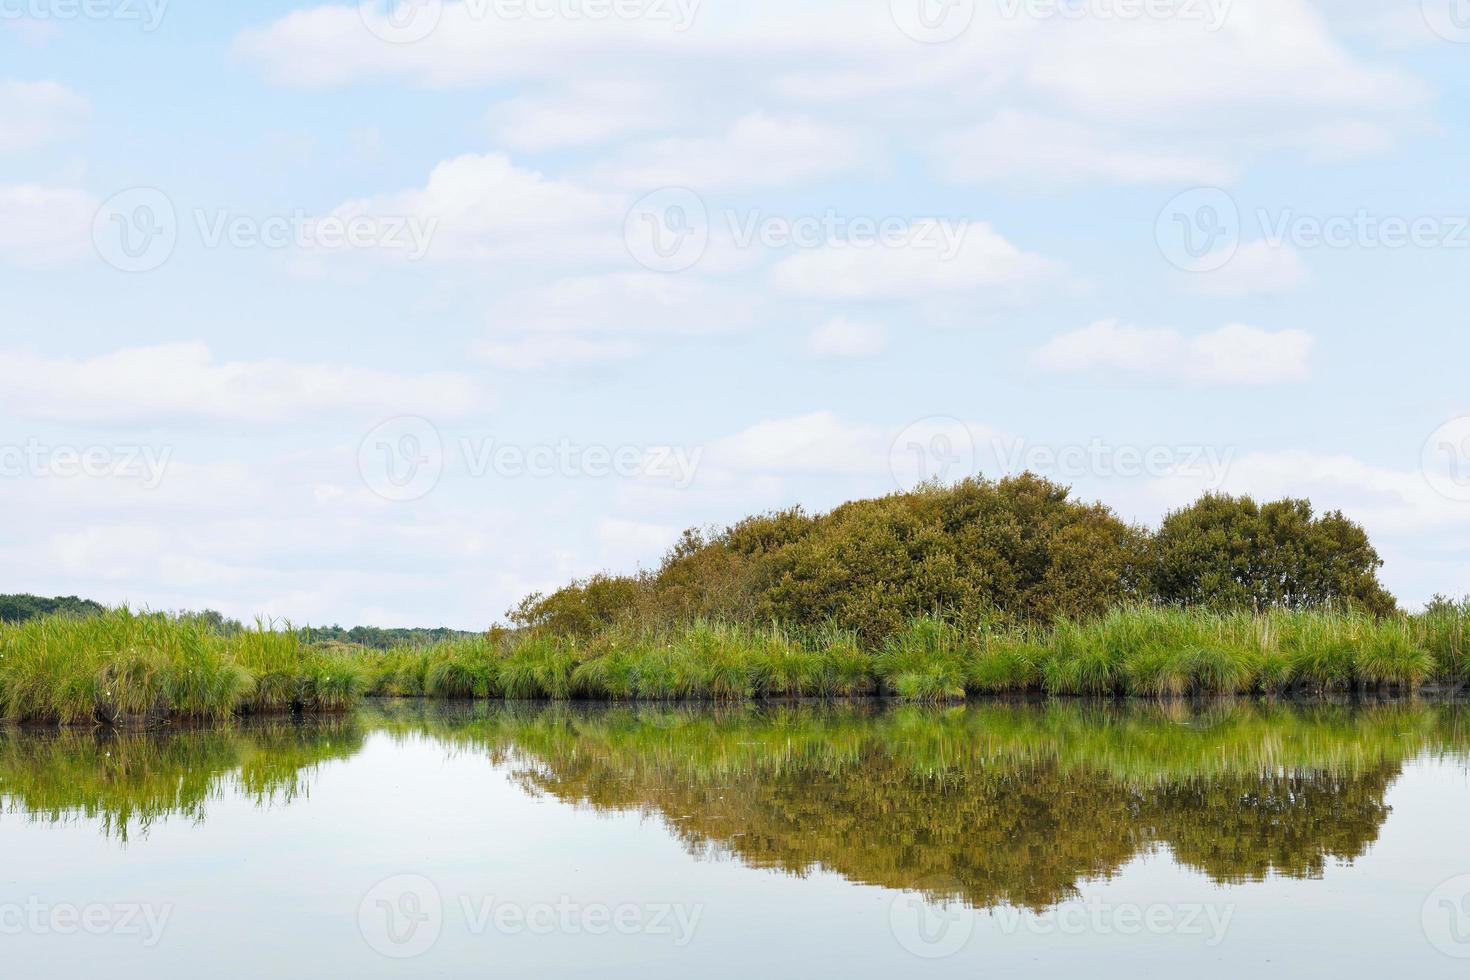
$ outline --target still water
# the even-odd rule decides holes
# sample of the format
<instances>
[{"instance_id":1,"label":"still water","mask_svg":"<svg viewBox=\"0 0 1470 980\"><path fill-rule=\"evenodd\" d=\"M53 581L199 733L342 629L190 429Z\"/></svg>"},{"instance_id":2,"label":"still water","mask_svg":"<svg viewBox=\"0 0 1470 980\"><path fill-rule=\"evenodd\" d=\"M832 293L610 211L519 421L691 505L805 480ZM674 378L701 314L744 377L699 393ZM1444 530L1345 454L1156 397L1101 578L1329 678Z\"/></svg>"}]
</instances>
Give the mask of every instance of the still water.
<instances>
[{"instance_id":1,"label":"still water","mask_svg":"<svg viewBox=\"0 0 1470 980\"><path fill-rule=\"evenodd\" d=\"M346 718L164 734L0 730L0 977L367 977L412 974L451 977L1126 976L1180 970L1191 976L1453 977L1470 973L1470 707L1445 703L1274 705L1237 702L1202 706L993 703L941 710L876 704L715 709L371 705Z\"/></svg>"}]
</instances>

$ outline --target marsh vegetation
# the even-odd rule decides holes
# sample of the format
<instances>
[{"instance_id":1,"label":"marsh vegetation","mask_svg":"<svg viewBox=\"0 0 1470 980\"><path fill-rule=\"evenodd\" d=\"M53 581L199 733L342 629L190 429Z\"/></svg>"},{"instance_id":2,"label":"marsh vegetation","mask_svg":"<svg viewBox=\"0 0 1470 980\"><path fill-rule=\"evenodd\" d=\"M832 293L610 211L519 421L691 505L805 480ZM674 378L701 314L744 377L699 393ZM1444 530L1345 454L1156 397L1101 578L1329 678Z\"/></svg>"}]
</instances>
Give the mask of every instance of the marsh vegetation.
<instances>
[{"instance_id":1,"label":"marsh vegetation","mask_svg":"<svg viewBox=\"0 0 1470 980\"><path fill-rule=\"evenodd\" d=\"M1307 502L1209 496L1167 518L1156 532L1126 525L1102 505L1073 502L1065 488L1029 476L994 483L976 480L849 504L819 517L793 510L752 518L716 534L687 534L656 572L579 581L550 596L532 596L510 614L516 628L469 635L443 631L376 631L373 640L404 640L386 650L343 643L354 631L241 626L214 613L176 616L81 608L0 625L0 718L23 722L130 725L288 712L341 713L366 696L449 699L695 701L882 696L933 702L996 694L1151 697L1417 690L1470 683L1470 603L1439 599L1421 613L1405 614L1376 579L1381 562L1363 531L1340 514L1316 515Z\"/></svg>"}]
</instances>

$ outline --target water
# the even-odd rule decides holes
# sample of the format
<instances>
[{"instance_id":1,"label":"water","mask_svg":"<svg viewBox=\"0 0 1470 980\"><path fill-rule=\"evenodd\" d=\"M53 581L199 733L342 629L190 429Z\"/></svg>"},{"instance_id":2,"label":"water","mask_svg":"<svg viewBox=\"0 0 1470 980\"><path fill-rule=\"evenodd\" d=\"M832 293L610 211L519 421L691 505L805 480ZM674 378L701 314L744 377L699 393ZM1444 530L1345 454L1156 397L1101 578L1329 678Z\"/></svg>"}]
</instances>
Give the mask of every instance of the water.
<instances>
[{"instance_id":1,"label":"water","mask_svg":"<svg viewBox=\"0 0 1470 980\"><path fill-rule=\"evenodd\" d=\"M1465 976L1470 950L1470 708L1451 704L1271 706L1243 703L1202 707L988 704L946 710L873 705L708 709L381 705L342 719L168 734L0 731L0 953L4 977L387 976L408 970L445 977L852 976L1129 976L1178 968L1192 976Z\"/></svg>"}]
</instances>

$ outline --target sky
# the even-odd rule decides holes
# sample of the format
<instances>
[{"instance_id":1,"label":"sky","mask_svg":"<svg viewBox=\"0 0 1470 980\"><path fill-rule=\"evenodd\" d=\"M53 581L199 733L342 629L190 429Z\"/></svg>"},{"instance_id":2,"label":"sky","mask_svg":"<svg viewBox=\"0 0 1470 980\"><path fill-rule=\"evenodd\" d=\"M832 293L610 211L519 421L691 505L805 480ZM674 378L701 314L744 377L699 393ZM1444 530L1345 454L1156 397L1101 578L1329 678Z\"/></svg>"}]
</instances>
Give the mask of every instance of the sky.
<instances>
[{"instance_id":1,"label":"sky","mask_svg":"<svg viewBox=\"0 0 1470 980\"><path fill-rule=\"evenodd\" d=\"M1364 523L1385 561L1381 577L1406 605L1470 592L1470 182L1470 2L1442 0L431 0L322 4L281 0L0 0L0 507L0 592L69 594L157 609L203 608L317 624L490 626L527 594L598 572L653 567L682 531L798 503L815 511L937 479L1036 471L1147 526L1207 491L1302 497Z\"/></svg>"}]
</instances>

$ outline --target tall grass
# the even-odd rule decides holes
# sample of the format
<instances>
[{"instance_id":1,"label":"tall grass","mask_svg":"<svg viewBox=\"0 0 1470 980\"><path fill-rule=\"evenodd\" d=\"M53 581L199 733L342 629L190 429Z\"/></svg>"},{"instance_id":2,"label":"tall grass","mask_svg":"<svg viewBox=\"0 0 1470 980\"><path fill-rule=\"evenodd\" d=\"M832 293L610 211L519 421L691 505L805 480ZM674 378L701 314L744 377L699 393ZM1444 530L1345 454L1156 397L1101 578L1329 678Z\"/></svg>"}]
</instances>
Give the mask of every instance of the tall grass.
<instances>
[{"instance_id":1,"label":"tall grass","mask_svg":"<svg viewBox=\"0 0 1470 980\"><path fill-rule=\"evenodd\" d=\"M364 695L453 699L664 701L743 701L759 698L836 698L881 693L917 702L944 702L975 695L1034 693L1061 696L1128 696L1164 698L1198 695L1419 689L1426 684L1470 683L1470 607L1469 603L1439 603L1421 615L1378 618L1354 612L1214 612L1150 607L1119 609L1099 619L1026 629L963 628L934 617L914 621L876 650L864 649L853 634L830 628L805 632L697 621L682 628L648 632L613 630L583 642L534 633L452 640L434 646L373 652L303 645L297 631L264 623L230 636L216 635L203 622L119 610L88 619L42 619L0 628L0 718L16 721L122 724L291 711L319 713L346 710Z\"/></svg>"},{"instance_id":2,"label":"tall grass","mask_svg":"<svg viewBox=\"0 0 1470 980\"><path fill-rule=\"evenodd\" d=\"M351 707L365 690L367 676L359 659L349 654L320 652L302 646L293 631L279 632L264 624L231 637L217 635L201 620L132 612L125 608L87 619L47 618L0 628L0 718L21 722L145 724L171 720L219 721L238 714L291 710L331 713Z\"/></svg>"}]
</instances>

